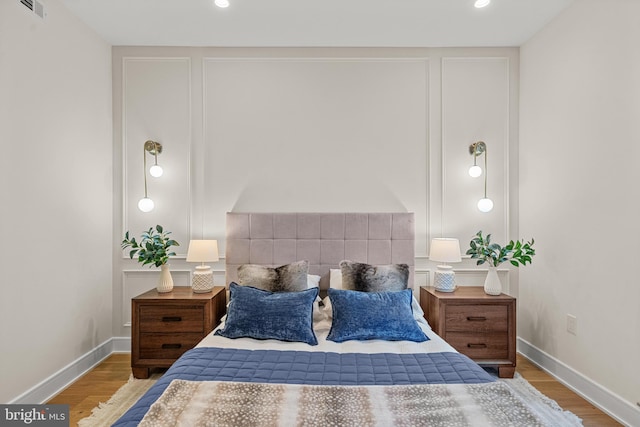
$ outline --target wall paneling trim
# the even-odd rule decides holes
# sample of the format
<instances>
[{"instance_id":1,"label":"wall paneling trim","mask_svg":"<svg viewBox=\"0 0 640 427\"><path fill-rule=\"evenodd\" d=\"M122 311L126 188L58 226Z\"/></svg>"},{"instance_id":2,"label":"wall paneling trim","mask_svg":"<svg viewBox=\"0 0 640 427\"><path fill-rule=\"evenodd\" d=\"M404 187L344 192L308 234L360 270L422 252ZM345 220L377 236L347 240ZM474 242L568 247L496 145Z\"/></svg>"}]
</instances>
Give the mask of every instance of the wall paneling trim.
<instances>
[{"instance_id":1,"label":"wall paneling trim","mask_svg":"<svg viewBox=\"0 0 640 427\"><path fill-rule=\"evenodd\" d=\"M518 48L431 49L427 48L204 48L114 47L114 152L122 158L122 216L114 230L137 233L158 223L172 231L181 245L178 256L171 261L173 271L194 269L184 259L190 238L218 239L220 252L225 253L225 212L414 212L416 228L416 286L429 285L436 264L427 259L431 237L458 237L464 253L470 239L480 229L506 240L514 230L509 220L518 187L509 186L511 155L517 132ZM128 336L131 294L156 286L150 274L137 275L142 268L123 254L114 270L114 334ZM171 175L150 181L149 196L158 203L151 215L138 212L136 204L142 193L142 143L147 139L159 140L167 149L158 159ZM497 207L489 214L478 213L475 203L482 194L481 182L468 177L467 170L472 161L467 147L479 139L489 144L489 194ZM459 273L459 285L481 284L485 273L470 259L454 266ZM517 289L517 274L505 270L501 275L505 289ZM215 264L215 280L224 285L224 261ZM113 239L118 245L123 236L117 234Z\"/></svg>"}]
</instances>

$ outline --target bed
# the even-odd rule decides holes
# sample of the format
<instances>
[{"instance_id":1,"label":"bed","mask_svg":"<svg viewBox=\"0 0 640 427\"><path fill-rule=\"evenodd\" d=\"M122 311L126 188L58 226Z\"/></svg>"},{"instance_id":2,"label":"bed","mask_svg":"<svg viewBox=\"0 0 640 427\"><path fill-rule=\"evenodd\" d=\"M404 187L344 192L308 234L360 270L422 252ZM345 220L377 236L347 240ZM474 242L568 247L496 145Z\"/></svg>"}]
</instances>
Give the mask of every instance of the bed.
<instances>
[{"instance_id":1,"label":"bed","mask_svg":"<svg viewBox=\"0 0 640 427\"><path fill-rule=\"evenodd\" d=\"M311 426L468 426L534 426L581 425L579 420L542 398L535 401L459 353L431 330L414 295L414 217L412 213L228 213L225 258L230 297L227 314L215 331L182 356L114 426L288 426L292 425Z\"/></svg>"}]
</instances>

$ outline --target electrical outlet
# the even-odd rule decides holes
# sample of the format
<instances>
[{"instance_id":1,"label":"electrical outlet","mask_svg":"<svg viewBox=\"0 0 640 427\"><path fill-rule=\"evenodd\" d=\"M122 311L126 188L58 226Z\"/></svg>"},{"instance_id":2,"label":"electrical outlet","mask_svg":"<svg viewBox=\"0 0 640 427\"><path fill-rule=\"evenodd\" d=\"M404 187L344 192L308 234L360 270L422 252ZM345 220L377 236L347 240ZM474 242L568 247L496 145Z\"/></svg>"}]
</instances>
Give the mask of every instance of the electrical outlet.
<instances>
[{"instance_id":1,"label":"electrical outlet","mask_svg":"<svg viewBox=\"0 0 640 427\"><path fill-rule=\"evenodd\" d=\"M567 314L567 331L573 335L577 335L577 317L573 315L569 314Z\"/></svg>"}]
</instances>

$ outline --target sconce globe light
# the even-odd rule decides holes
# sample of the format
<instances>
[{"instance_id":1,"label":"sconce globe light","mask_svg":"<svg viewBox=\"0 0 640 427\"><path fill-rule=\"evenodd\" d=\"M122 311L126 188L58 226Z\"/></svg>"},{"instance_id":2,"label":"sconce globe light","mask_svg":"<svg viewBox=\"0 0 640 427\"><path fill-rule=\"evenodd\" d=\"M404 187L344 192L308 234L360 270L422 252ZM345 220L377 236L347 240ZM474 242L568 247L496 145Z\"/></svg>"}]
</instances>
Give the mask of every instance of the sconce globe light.
<instances>
[{"instance_id":1,"label":"sconce globe light","mask_svg":"<svg viewBox=\"0 0 640 427\"><path fill-rule=\"evenodd\" d=\"M214 4L219 7L222 8L227 8L229 5L230 4L228 0L214 0Z\"/></svg>"},{"instance_id":2,"label":"sconce globe light","mask_svg":"<svg viewBox=\"0 0 640 427\"><path fill-rule=\"evenodd\" d=\"M140 199L138 203L138 206L139 210L146 213L151 211L154 209L155 205L152 199L148 198L149 197L145 197L141 199Z\"/></svg>"},{"instance_id":3,"label":"sconce globe light","mask_svg":"<svg viewBox=\"0 0 640 427\"><path fill-rule=\"evenodd\" d=\"M162 176L163 174L163 170L161 166L157 165L153 165L149 170L150 175L157 178Z\"/></svg>"},{"instance_id":4,"label":"sconce globe light","mask_svg":"<svg viewBox=\"0 0 640 427\"><path fill-rule=\"evenodd\" d=\"M494 204L492 200L488 198L484 198L479 200L477 204L478 208L481 212L490 212L493 208Z\"/></svg>"},{"instance_id":5,"label":"sconce globe light","mask_svg":"<svg viewBox=\"0 0 640 427\"><path fill-rule=\"evenodd\" d=\"M144 143L143 150L143 162L144 184L144 197L138 201L138 206L139 210L146 213L152 211L155 206L153 200L148 197L147 184L147 153L148 153L154 156L154 165L149 170L150 175L154 177L160 177L163 173L163 169L157 163L157 157L162 151L162 145L154 141L148 140Z\"/></svg>"},{"instance_id":6,"label":"sconce globe light","mask_svg":"<svg viewBox=\"0 0 640 427\"><path fill-rule=\"evenodd\" d=\"M482 8L487 6L490 4L491 0L476 0L474 4L475 7L478 8Z\"/></svg>"},{"instance_id":7,"label":"sconce globe light","mask_svg":"<svg viewBox=\"0 0 640 427\"><path fill-rule=\"evenodd\" d=\"M469 169L469 175L475 178L483 174L483 171L481 167L477 165L477 157L484 154L484 197L478 201L477 205L479 210L484 213L492 211L494 205L492 200L487 197L487 162L488 164L487 155L487 145L483 141L479 141L469 146L469 152L474 158L474 164Z\"/></svg>"},{"instance_id":8,"label":"sconce globe light","mask_svg":"<svg viewBox=\"0 0 640 427\"><path fill-rule=\"evenodd\" d=\"M482 169L481 167L477 165L474 165L470 167L468 172L471 177L476 178L482 175Z\"/></svg>"}]
</instances>

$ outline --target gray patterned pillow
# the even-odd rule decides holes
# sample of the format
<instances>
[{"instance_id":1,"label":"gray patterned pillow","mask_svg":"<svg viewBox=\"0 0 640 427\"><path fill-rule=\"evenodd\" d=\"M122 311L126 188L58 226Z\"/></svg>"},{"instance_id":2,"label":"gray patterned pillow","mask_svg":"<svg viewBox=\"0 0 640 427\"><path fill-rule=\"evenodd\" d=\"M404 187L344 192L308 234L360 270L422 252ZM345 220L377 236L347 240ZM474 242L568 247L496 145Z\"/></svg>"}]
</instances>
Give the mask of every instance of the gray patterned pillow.
<instances>
[{"instance_id":1,"label":"gray patterned pillow","mask_svg":"<svg viewBox=\"0 0 640 427\"><path fill-rule=\"evenodd\" d=\"M241 265L238 269L238 284L246 286L250 286L272 292L285 292L302 291L307 289L308 261L298 261L293 263L274 268L252 264L247 264Z\"/></svg>"},{"instance_id":2,"label":"gray patterned pillow","mask_svg":"<svg viewBox=\"0 0 640 427\"><path fill-rule=\"evenodd\" d=\"M369 292L400 291L408 288L409 266L406 264L382 265L377 266L344 260L340 264L342 275L342 283L343 289Z\"/></svg>"}]
</instances>

